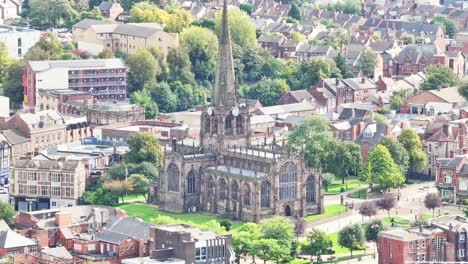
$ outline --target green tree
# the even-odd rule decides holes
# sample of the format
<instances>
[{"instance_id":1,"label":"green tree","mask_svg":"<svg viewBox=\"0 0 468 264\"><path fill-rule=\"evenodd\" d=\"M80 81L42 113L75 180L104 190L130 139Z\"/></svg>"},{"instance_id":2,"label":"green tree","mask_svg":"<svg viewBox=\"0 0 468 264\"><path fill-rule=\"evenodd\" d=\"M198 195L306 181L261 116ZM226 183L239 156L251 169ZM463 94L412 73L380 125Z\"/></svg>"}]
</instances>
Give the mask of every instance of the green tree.
<instances>
[{"instance_id":1,"label":"green tree","mask_svg":"<svg viewBox=\"0 0 468 264\"><path fill-rule=\"evenodd\" d=\"M404 175L407 173L409 166L409 155L408 153L402 144L398 141L391 138L387 136L384 136L381 141L380 144L386 147L390 153L392 158L395 163L399 168L402 174Z\"/></svg>"},{"instance_id":2,"label":"green tree","mask_svg":"<svg viewBox=\"0 0 468 264\"><path fill-rule=\"evenodd\" d=\"M459 94L467 100L468 100L468 82L464 82L459 86L458 90Z\"/></svg>"},{"instance_id":3,"label":"green tree","mask_svg":"<svg viewBox=\"0 0 468 264\"><path fill-rule=\"evenodd\" d=\"M251 255L253 259L253 262L255 262L255 254L251 254L255 252L255 247L254 242L261 238L261 231L259 225L251 222L245 223L233 232L232 241L232 246L235 253L236 263L239 263L241 257L245 252Z\"/></svg>"},{"instance_id":4,"label":"green tree","mask_svg":"<svg viewBox=\"0 0 468 264\"><path fill-rule=\"evenodd\" d=\"M58 39L53 33L47 32L41 36L40 40L32 47L28 51L23 58L27 61L34 60L53 60L59 58L63 54L64 50L63 46Z\"/></svg>"},{"instance_id":5,"label":"green tree","mask_svg":"<svg viewBox=\"0 0 468 264\"><path fill-rule=\"evenodd\" d=\"M118 203L118 201L119 197L110 190L102 187L100 187L93 191L86 191L83 195L83 202L86 204L98 205L113 206Z\"/></svg>"},{"instance_id":6,"label":"green tree","mask_svg":"<svg viewBox=\"0 0 468 264\"><path fill-rule=\"evenodd\" d=\"M9 65L5 70L4 82L3 80L4 95L10 99L10 103L14 105L18 109L23 101L24 95L24 90L22 82L22 78L24 71L25 63L22 61L15 61Z\"/></svg>"},{"instance_id":7,"label":"green tree","mask_svg":"<svg viewBox=\"0 0 468 264\"><path fill-rule=\"evenodd\" d=\"M304 157L308 165L308 166L316 168L325 163L333 153L332 146L334 146L334 142L332 134L330 130L330 123L326 118L316 115L308 117L292 132L290 134L286 145L289 150L295 153L300 153L304 152Z\"/></svg>"},{"instance_id":8,"label":"green tree","mask_svg":"<svg viewBox=\"0 0 468 264\"><path fill-rule=\"evenodd\" d=\"M139 174L143 175L147 178L153 182L158 182L159 178L159 171L158 169L153 163L144 161L133 166L133 164L129 164L128 170L130 175L131 174Z\"/></svg>"},{"instance_id":9,"label":"green tree","mask_svg":"<svg viewBox=\"0 0 468 264\"><path fill-rule=\"evenodd\" d=\"M434 16L431 22L431 24L438 25L441 27L444 33L444 34L449 36L449 38L454 38L456 33L458 32L458 28L454 21L448 17L444 16L437 15L435 16Z\"/></svg>"},{"instance_id":10,"label":"green tree","mask_svg":"<svg viewBox=\"0 0 468 264\"><path fill-rule=\"evenodd\" d=\"M128 57L127 64L129 68L128 74L129 90L132 92L142 90L145 85L156 81L156 76L160 74L160 69L157 61L148 50L142 49L133 54Z\"/></svg>"},{"instance_id":11,"label":"green tree","mask_svg":"<svg viewBox=\"0 0 468 264\"><path fill-rule=\"evenodd\" d=\"M171 12L165 22L166 26L165 24L164 30L168 32L180 33L181 32L186 28L190 27L193 20L191 13L186 10L182 9L175 9L175 10Z\"/></svg>"},{"instance_id":12,"label":"green tree","mask_svg":"<svg viewBox=\"0 0 468 264\"><path fill-rule=\"evenodd\" d=\"M358 60L358 67L366 77L373 77L375 69L377 62L377 55L371 50L367 50L366 48L361 54Z\"/></svg>"},{"instance_id":13,"label":"green tree","mask_svg":"<svg viewBox=\"0 0 468 264\"><path fill-rule=\"evenodd\" d=\"M301 21L302 19L301 11L300 9L294 1L291 6L290 10L288 14L288 16L298 21Z\"/></svg>"},{"instance_id":14,"label":"green tree","mask_svg":"<svg viewBox=\"0 0 468 264\"><path fill-rule=\"evenodd\" d=\"M319 59L312 59L308 60L305 60L300 63L296 69L294 73L288 81L289 85L293 90L302 89L307 89L312 86L316 84L322 78L328 78L341 77L339 69L323 60Z\"/></svg>"},{"instance_id":15,"label":"green tree","mask_svg":"<svg viewBox=\"0 0 468 264\"><path fill-rule=\"evenodd\" d=\"M315 256L319 259L321 255L328 254L332 249L333 244L331 240L327 234L323 231L316 229L312 229L312 231L308 233L307 238L302 247L304 253L308 255Z\"/></svg>"},{"instance_id":16,"label":"green tree","mask_svg":"<svg viewBox=\"0 0 468 264\"><path fill-rule=\"evenodd\" d=\"M250 16L254 12L255 8L254 5L253 5L249 3L243 3L239 5L240 10L241 10L245 12Z\"/></svg>"},{"instance_id":17,"label":"green tree","mask_svg":"<svg viewBox=\"0 0 468 264\"><path fill-rule=\"evenodd\" d=\"M160 168L162 159L162 149L157 138L153 135L149 133L145 132L133 133L128 140L129 151L125 155L125 161L129 163L139 163L144 161L149 162L153 164L158 168Z\"/></svg>"},{"instance_id":18,"label":"green tree","mask_svg":"<svg viewBox=\"0 0 468 264\"><path fill-rule=\"evenodd\" d=\"M391 109L394 110L399 111L403 105L403 100L399 94L395 94L391 96L390 101Z\"/></svg>"},{"instance_id":19,"label":"green tree","mask_svg":"<svg viewBox=\"0 0 468 264\"><path fill-rule=\"evenodd\" d=\"M214 31L215 27L215 23L213 19L203 18L192 22L192 26L201 27L209 29Z\"/></svg>"},{"instance_id":20,"label":"green tree","mask_svg":"<svg viewBox=\"0 0 468 264\"><path fill-rule=\"evenodd\" d=\"M404 182L404 177L401 172L397 166L394 162L388 150L385 146L378 144L380 145L375 146L370 153L367 161L370 165L371 169L370 178L366 180L370 183L378 183L380 187L384 187L386 188L398 186Z\"/></svg>"},{"instance_id":21,"label":"green tree","mask_svg":"<svg viewBox=\"0 0 468 264\"><path fill-rule=\"evenodd\" d=\"M334 151L330 154L326 164L324 164L327 171L334 171L336 175L341 176L342 182L344 185L345 181L345 177L348 177L352 175L357 175L359 169L361 165L361 155L360 146L355 143L351 142L335 142L333 149Z\"/></svg>"},{"instance_id":22,"label":"green tree","mask_svg":"<svg viewBox=\"0 0 468 264\"><path fill-rule=\"evenodd\" d=\"M168 51L167 60L168 73L167 80L170 82L179 81L185 84L189 84L194 85L195 83L195 79L194 75L191 70L191 62L187 52L184 48L179 47L177 48L172 48Z\"/></svg>"},{"instance_id":23,"label":"green tree","mask_svg":"<svg viewBox=\"0 0 468 264\"><path fill-rule=\"evenodd\" d=\"M390 123L390 119L389 121L388 118L383 115L379 113L374 113L374 120L372 120L379 124L386 124Z\"/></svg>"},{"instance_id":24,"label":"green tree","mask_svg":"<svg viewBox=\"0 0 468 264\"><path fill-rule=\"evenodd\" d=\"M133 187L131 183L131 182L123 180L122 181L116 180L112 180L114 181L110 181L104 182L104 183L103 187L111 191L111 192L119 197L121 197L122 203L125 203L124 198L127 193L131 193L133 191Z\"/></svg>"},{"instance_id":25,"label":"green tree","mask_svg":"<svg viewBox=\"0 0 468 264\"><path fill-rule=\"evenodd\" d=\"M275 216L275 217L268 219L261 220L259 224L261 231L263 239L274 240L280 247L282 251L277 251L275 245L271 250L267 259L268 260L276 260L278 263L280 260L287 261L291 256L295 256L296 245L296 241L295 228L293 223L287 218L279 216ZM256 251L258 257L260 256L258 251ZM264 258L261 259L265 260Z\"/></svg>"},{"instance_id":26,"label":"green tree","mask_svg":"<svg viewBox=\"0 0 468 264\"><path fill-rule=\"evenodd\" d=\"M15 214L14 208L8 203L6 202L0 201L0 219L3 219L8 225L12 225L13 223L13 217Z\"/></svg>"},{"instance_id":27,"label":"green tree","mask_svg":"<svg viewBox=\"0 0 468 264\"><path fill-rule=\"evenodd\" d=\"M254 25L251 21L249 16L243 11L238 9L229 9L228 12L228 20L230 33L232 41L236 44L242 47L249 45L256 45L256 30ZM221 12L217 12L215 19L215 31L219 37L221 30Z\"/></svg>"},{"instance_id":28,"label":"green tree","mask_svg":"<svg viewBox=\"0 0 468 264\"><path fill-rule=\"evenodd\" d=\"M377 241L378 233L381 231L385 230L385 227L381 219L375 219L365 224L365 236L367 241L371 241L375 242Z\"/></svg>"},{"instance_id":29,"label":"green tree","mask_svg":"<svg viewBox=\"0 0 468 264\"><path fill-rule=\"evenodd\" d=\"M295 41L299 41L297 42L303 41L305 40L305 36L302 34L298 32L294 32L292 33L291 34L291 39Z\"/></svg>"},{"instance_id":30,"label":"green tree","mask_svg":"<svg viewBox=\"0 0 468 264\"><path fill-rule=\"evenodd\" d=\"M129 164L119 163L110 167L107 173L107 179L112 180L124 180L128 174L129 170L128 169ZM126 167L127 165L127 169Z\"/></svg>"},{"instance_id":31,"label":"green tree","mask_svg":"<svg viewBox=\"0 0 468 264\"><path fill-rule=\"evenodd\" d=\"M360 224L356 224L347 226L338 232L338 243L342 246L349 249L351 253L351 258L353 255L353 250L356 250L362 248L364 244L365 236L364 238L364 233L362 228Z\"/></svg>"},{"instance_id":32,"label":"green tree","mask_svg":"<svg viewBox=\"0 0 468 264\"><path fill-rule=\"evenodd\" d=\"M182 31L180 35L180 40L181 46L187 50L190 60L192 68L192 72L194 73L196 79L200 81L207 80L211 81L214 76L217 56L218 42L216 35L209 29L198 27L191 27Z\"/></svg>"},{"instance_id":33,"label":"green tree","mask_svg":"<svg viewBox=\"0 0 468 264\"><path fill-rule=\"evenodd\" d=\"M139 174L132 174L128 179L128 181L132 184L133 192L133 193L138 194L142 194L146 200L149 189L149 185L150 181L143 175Z\"/></svg>"},{"instance_id":34,"label":"green tree","mask_svg":"<svg viewBox=\"0 0 468 264\"><path fill-rule=\"evenodd\" d=\"M284 259L288 259L289 255L288 249L284 247L275 239L262 238L255 241L254 242L253 252L265 262L262 263L266 264L268 260L273 262L280 263L280 261L284 261Z\"/></svg>"},{"instance_id":35,"label":"green tree","mask_svg":"<svg viewBox=\"0 0 468 264\"><path fill-rule=\"evenodd\" d=\"M183 84L179 81L177 81L170 84L173 92L177 97L177 105L176 110L179 111L183 111L193 107L193 89L191 85L187 84Z\"/></svg>"},{"instance_id":36,"label":"green tree","mask_svg":"<svg viewBox=\"0 0 468 264\"><path fill-rule=\"evenodd\" d=\"M422 144L420 139L418 135L414 130L408 129L403 129L402 133L399 138L399 142L401 143L408 153L409 157L409 171L420 171L424 169L426 165L426 156L422 148Z\"/></svg>"},{"instance_id":37,"label":"green tree","mask_svg":"<svg viewBox=\"0 0 468 264\"><path fill-rule=\"evenodd\" d=\"M453 87L459 84L459 79L457 75L448 67L444 65L436 64L430 64L426 69L426 79L421 85L421 89L426 90L430 90L451 87Z\"/></svg>"},{"instance_id":38,"label":"green tree","mask_svg":"<svg viewBox=\"0 0 468 264\"><path fill-rule=\"evenodd\" d=\"M130 13L130 21L139 23L144 22L156 22L161 24L165 24L168 20L170 16L166 11L159 8L156 4L149 2L143 2L137 3L129 7L131 8ZM125 6L124 9L128 10ZM136 1L132 0L130 1Z\"/></svg>"},{"instance_id":39,"label":"green tree","mask_svg":"<svg viewBox=\"0 0 468 264\"><path fill-rule=\"evenodd\" d=\"M277 59L267 50L257 46L251 45L241 46L233 44L233 53L237 80L241 83L248 82L255 82L260 80L265 77L274 79L280 77L284 68L281 62Z\"/></svg>"},{"instance_id":40,"label":"green tree","mask_svg":"<svg viewBox=\"0 0 468 264\"><path fill-rule=\"evenodd\" d=\"M335 64L338 69L339 69L341 74L343 78L353 78L354 76L354 75L349 69L347 65L344 56L343 57L342 53L338 53L338 54L335 58Z\"/></svg>"},{"instance_id":41,"label":"green tree","mask_svg":"<svg viewBox=\"0 0 468 264\"><path fill-rule=\"evenodd\" d=\"M280 97L289 90L289 88L285 80L280 79L276 79L264 78L249 88L244 92L244 96L247 96L247 98L257 99L265 106L269 106L277 104Z\"/></svg>"},{"instance_id":42,"label":"green tree","mask_svg":"<svg viewBox=\"0 0 468 264\"><path fill-rule=\"evenodd\" d=\"M323 173L322 176L322 183L325 189L325 191L328 191L328 187L332 184L335 179L335 175L331 173Z\"/></svg>"},{"instance_id":43,"label":"green tree","mask_svg":"<svg viewBox=\"0 0 468 264\"><path fill-rule=\"evenodd\" d=\"M140 91L136 91L131 94L130 99L132 103L137 104L143 107L145 111L145 117L148 119L152 119L156 118L159 114L159 109L157 104L151 99L150 92L146 89L144 89Z\"/></svg>"},{"instance_id":44,"label":"green tree","mask_svg":"<svg viewBox=\"0 0 468 264\"><path fill-rule=\"evenodd\" d=\"M175 111L177 106L177 95L172 92L171 88L168 83L164 82L162 82L157 85L152 86L150 89L151 96L152 98L157 104L160 112L167 113Z\"/></svg>"},{"instance_id":45,"label":"green tree","mask_svg":"<svg viewBox=\"0 0 468 264\"><path fill-rule=\"evenodd\" d=\"M56 27L61 25L72 19L73 10L68 1L64 0L29 0L29 17L32 25L39 27Z\"/></svg>"},{"instance_id":46,"label":"green tree","mask_svg":"<svg viewBox=\"0 0 468 264\"><path fill-rule=\"evenodd\" d=\"M12 63L12 61L9 56L7 48L5 44L6 43L0 42L0 84L2 84L5 82L6 74L7 76L6 70L11 63Z\"/></svg>"},{"instance_id":47,"label":"green tree","mask_svg":"<svg viewBox=\"0 0 468 264\"><path fill-rule=\"evenodd\" d=\"M407 34L409 35L405 35L401 38L403 39L403 44L406 45L413 44L415 42L414 37L415 36L411 35Z\"/></svg>"}]
</instances>

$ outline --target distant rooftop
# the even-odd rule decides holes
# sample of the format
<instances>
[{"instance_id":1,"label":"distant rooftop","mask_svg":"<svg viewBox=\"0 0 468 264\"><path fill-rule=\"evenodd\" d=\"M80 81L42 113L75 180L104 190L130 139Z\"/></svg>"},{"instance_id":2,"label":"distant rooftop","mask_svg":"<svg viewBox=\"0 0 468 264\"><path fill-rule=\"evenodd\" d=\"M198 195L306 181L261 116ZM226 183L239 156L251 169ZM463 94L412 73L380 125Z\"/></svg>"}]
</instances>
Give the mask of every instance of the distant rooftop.
<instances>
[{"instance_id":1,"label":"distant rooftop","mask_svg":"<svg viewBox=\"0 0 468 264\"><path fill-rule=\"evenodd\" d=\"M37 30L35 30L23 27L12 26L6 25L0 25L0 34L4 33L15 32L32 32Z\"/></svg>"},{"instance_id":2,"label":"distant rooftop","mask_svg":"<svg viewBox=\"0 0 468 264\"><path fill-rule=\"evenodd\" d=\"M126 67L122 59L118 58L113 59L100 59L78 60L65 60L43 61L29 61L30 66L33 71L45 71L54 68L60 68L83 69L90 69L113 68L124 68Z\"/></svg>"},{"instance_id":3,"label":"distant rooftop","mask_svg":"<svg viewBox=\"0 0 468 264\"><path fill-rule=\"evenodd\" d=\"M161 225L157 227L158 229L167 231L172 232L186 233L190 233L191 235L192 240L197 241L203 241L215 239L219 237L220 236L211 231L205 231L195 228L193 228L187 225L177 224L175 225Z\"/></svg>"}]
</instances>

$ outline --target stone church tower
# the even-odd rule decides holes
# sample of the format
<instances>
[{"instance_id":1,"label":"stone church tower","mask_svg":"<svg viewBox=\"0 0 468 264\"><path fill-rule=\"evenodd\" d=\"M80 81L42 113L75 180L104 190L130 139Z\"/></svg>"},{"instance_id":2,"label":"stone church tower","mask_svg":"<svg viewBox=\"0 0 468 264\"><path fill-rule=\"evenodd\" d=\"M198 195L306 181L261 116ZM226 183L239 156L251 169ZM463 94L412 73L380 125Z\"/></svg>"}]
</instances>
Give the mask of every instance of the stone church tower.
<instances>
[{"instance_id":1,"label":"stone church tower","mask_svg":"<svg viewBox=\"0 0 468 264\"><path fill-rule=\"evenodd\" d=\"M219 50L216 77L211 102L204 106L201 116L200 143L190 138L177 142L173 141L171 151L165 151L164 163L160 178L160 209L171 212L186 213L202 210L237 219L248 221L256 221L273 215L304 216L323 212L323 196L321 190L321 176L318 170L306 167L303 155L292 155L274 140L267 145L267 139L251 144L250 115L247 104L240 104L236 89L236 83L227 11L227 2L224 0L222 19L222 31L219 40Z\"/></svg>"}]
</instances>

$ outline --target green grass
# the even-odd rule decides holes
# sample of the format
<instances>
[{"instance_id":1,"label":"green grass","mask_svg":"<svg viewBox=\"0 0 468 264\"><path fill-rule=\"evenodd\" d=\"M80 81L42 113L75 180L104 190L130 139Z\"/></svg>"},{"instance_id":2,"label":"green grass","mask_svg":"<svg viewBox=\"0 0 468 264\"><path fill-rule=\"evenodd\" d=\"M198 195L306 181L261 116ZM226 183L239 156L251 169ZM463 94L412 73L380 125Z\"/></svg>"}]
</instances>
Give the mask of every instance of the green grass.
<instances>
[{"instance_id":1,"label":"green grass","mask_svg":"<svg viewBox=\"0 0 468 264\"><path fill-rule=\"evenodd\" d=\"M367 199L368 192L367 192L368 190L367 189L363 189L356 192L352 192L354 193L349 194L349 197L359 199Z\"/></svg>"},{"instance_id":2,"label":"green grass","mask_svg":"<svg viewBox=\"0 0 468 264\"><path fill-rule=\"evenodd\" d=\"M144 221L159 224L163 221L166 222L169 220L173 219L175 223L182 223L194 226L199 227L203 225L212 220L217 220L221 219L214 215L202 214L198 213L182 214L178 214L159 211L156 207L148 205L142 204L122 204L122 205L115 206L127 212L130 217L135 217L143 219ZM244 223L237 221L232 221L232 225L231 229L235 229L240 227Z\"/></svg>"},{"instance_id":3,"label":"green grass","mask_svg":"<svg viewBox=\"0 0 468 264\"><path fill-rule=\"evenodd\" d=\"M328 186L328 191L324 191L325 194L337 194L341 193L341 189L342 187L346 190L344 191L349 191L361 186L362 183L360 181L356 180L348 180L348 183L342 184L340 179L340 181L336 181L332 184ZM346 187L347 184L347 189Z\"/></svg>"},{"instance_id":4,"label":"green grass","mask_svg":"<svg viewBox=\"0 0 468 264\"><path fill-rule=\"evenodd\" d=\"M391 218L393 218L395 222L397 228L398 227L411 227L411 221L405 218L397 217L385 217L383 220L384 224L391 226Z\"/></svg>"},{"instance_id":5,"label":"green grass","mask_svg":"<svg viewBox=\"0 0 468 264\"><path fill-rule=\"evenodd\" d=\"M429 220L433 218L433 216L429 214L421 214L420 217L424 220Z\"/></svg>"},{"instance_id":6,"label":"green grass","mask_svg":"<svg viewBox=\"0 0 468 264\"><path fill-rule=\"evenodd\" d=\"M345 213L347 208L343 205L327 205L329 206L325 206L325 212L321 214L317 215L314 215L308 216L304 219L308 222L311 222L326 218L340 214L341 213Z\"/></svg>"},{"instance_id":7,"label":"green grass","mask_svg":"<svg viewBox=\"0 0 468 264\"><path fill-rule=\"evenodd\" d=\"M124 201L131 200L145 200L145 197L141 194L127 194L129 195L125 196Z\"/></svg>"},{"instance_id":8,"label":"green grass","mask_svg":"<svg viewBox=\"0 0 468 264\"><path fill-rule=\"evenodd\" d=\"M338 242L338 232L336 232L328 234L328 236L331 240L333 244L333 250L335 251L335 255L341 255L350 253L349 249L344 247L340 246ZM356 254L360 252L364 252L364 250L353 250L353 257L355 253Z\"/></svg>"}]
</instances>

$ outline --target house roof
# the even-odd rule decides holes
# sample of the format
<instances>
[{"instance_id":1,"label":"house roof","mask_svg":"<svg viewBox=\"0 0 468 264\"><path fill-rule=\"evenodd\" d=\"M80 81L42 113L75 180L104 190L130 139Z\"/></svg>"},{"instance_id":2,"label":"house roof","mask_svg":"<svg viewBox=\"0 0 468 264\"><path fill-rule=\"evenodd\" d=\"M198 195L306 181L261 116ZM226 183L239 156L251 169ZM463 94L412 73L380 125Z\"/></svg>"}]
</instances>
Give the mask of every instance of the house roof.
<instances>
[{"instance_id":1,"label":"house roof","mask_svg":"<svg viewBox=\"0 0 468 264\"><path fill-rule=\"evenodd\" d=\"M111 22L105 21L92 19L86 18L77 23L72 26L75 28L80 28L84 29L88 28L93 25L105 24L109 24Z\"/></svg>"},{"instance_id":2,"label":"house roof","mask_svg":"<svg viewBox=\"0 0 468 264\"><path fill-rule=\"evenodd\" d=\"M446 88L435 90L430 90L429 92L449 103L461 103L466 102L466 99L458 93L458 88L456 87L448 87L450 88Z\"/></svg>"},{"instance_id":3,"label":"house roof","mask_svg":"<svg viewBox=\"0 0 468 264\"><path fill-rule=\"evenodd\" d=\"M307 90L303 89L301 90L295 90L287 92L298 102L309 101L310 101L314 98L313 97Z\"/></svg>"},{"instance_id":4,"label":"house roof","mask_svg":"<svg viewBox=\"0 0 468 264\"><path fill-rule=\"evenodd\" d=\"M262 34L258 39L257 41L260 42L272 42L276 43L282 41L280 40L284 39L284 36L277 34Z\"/></svg>"},{"instance_id":5,"label":"house roof","mask_svg":"<svg viewBox=\"0 0 468 264\"><path fill-rule=\"evenodd\" d=\"M369 46L372 50L379 53L387 50L392 48L394 46L394 42L388 41L374 41L370 43Z\"/></svg>"},{"instance_id":6,"label":"house roof","mask_svg":"<svg viewBox=\"0 0 468 264\"><path fill-rule=\"evenodd\" d=\"M0 231L0 248L4 248L5 249L23 247L32 246L37 244L32 240L21 235L10 229L4 231Z\"/></svg>"},{"instance_id":7,"label":"house roof","mask_svg":"<svg viewBox=\"0 0 468 264\"><path fill-rule=\"evenodd\" d=\"M432 61L433 56L438 54L439 52L437 47L433 44L409 44L411 45L407 45L404 49L399 52L397 59L398 63L403 64L405 63L407 58L410 58L412 63L415 64L419 64L421 60L421 59L425 58L427 64L431 63Z\"/></svg>"},{"instance_id":8,"label":"house roof","mask_svg":"<svg viewBox=\"0 0 468 264\"><path fill-rule=\"evenodd\" d=\"M28 168L49 169L58 170L73 171L77 169L81 163L80 161L74 160L59 161L53 160L36 160L26 159L23 159L14 161L12 167L19 168Z\"/></svg>"},{"instance_id":9,"label":"house roof","mask_svg":"<svg viewBox=\"0 0 468 264\"><path fill-rule=\"evenodd\" d=\"M97 233L96 234L96 240L105 242L118 245L120 242L125 241L128 237L127 235L121 234L116 232L105 230Z\"/></svg>"},{"instance_id":10,"label":"house roof","mask_svg":"<svg viewBox=\"0 0 468 264\"><path fill-rule=\"evenodd\" d=\"M122 59L118 58L114 58L112 59L99 59L77 60L61 60L39 61L30 61L28 62L30 66L33 71L45 71L54 68L84 69L82 68L90 69L113 68L125 68L125 65Z\"/></svg>"},{"instance_id":11,"label":"house roof","mask_svg":"<svg viewBox=\"0 0 468 264\"><path fill-rule=\"evenodd\" d=\"M55 258L71 260L73 259L73 257L65 247L61 246L60 247L50 248L44 248L40 251L44 254L51 256Z\"/></svg>"},{"instance_id":12,"label":"house roof","mask_svg":"<svg viewBox=\"0 0 468 264\"><path fill-rule=\"evenodd\" d=\"M378 123L376 124L369 124L364 130L358 137L357 141L362 144L363 143L367 143L371 145L376 145L380 143L381 139L385 136L387 136L387 129L388 125L386 124ZM369 132L371 133L366 133Z\"/></svg>"},{"instance_id":13,"label":"house roof","mask_svg":"<svg viewBox=\"0 0 468 264\"><path fill-rule=\"evenodd\" d=\"M108 220L108 226L106 230L110 231L133 238L139 240L147 241L150 239L149 232L149 227L155 227L156 225L136 219L128 218L117 217L113 217Z\"/></svg>"},{"instance_id":14,"label":"house roof","mask_svg":"<svg viewBox=\"0 0 468 264\"><path fill-rule=\"evenodd\" d=\"M370 80L366 78L360 77L355 77L357 78L353 78L343 79L342 81L355 91L359 90L376 89L377 89L377 87L375 83Z\"/></svg>"},{"instance_id":15,"label":"house roof","mask_svg":"<svg viewBox=\"0 0 468 264\"><path fill-rule=\"evenodd\" d=\"M103 2L101 2L100 6L99 4L99 9L102 10L110 10L112 7L113 3L105 1Z\"/></svg>"},{"instance_id":16,"label":"house roof","mask_svg":"<svg viewBox=\"0 0 468 264\"><path fill-rule=\"evenodd\" d=\"M7 129L7 130L0 131L6 139L13 145L25 143L30 141L32 140L18 130L16 129Z\"/></svg>"}]
</instances>

